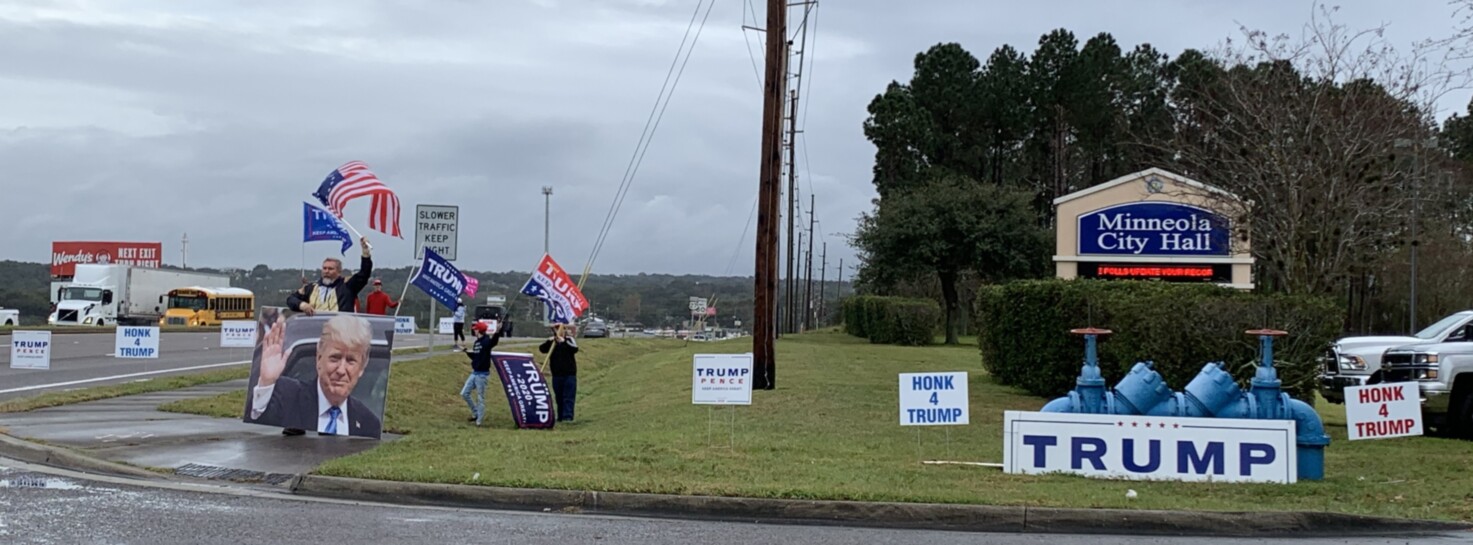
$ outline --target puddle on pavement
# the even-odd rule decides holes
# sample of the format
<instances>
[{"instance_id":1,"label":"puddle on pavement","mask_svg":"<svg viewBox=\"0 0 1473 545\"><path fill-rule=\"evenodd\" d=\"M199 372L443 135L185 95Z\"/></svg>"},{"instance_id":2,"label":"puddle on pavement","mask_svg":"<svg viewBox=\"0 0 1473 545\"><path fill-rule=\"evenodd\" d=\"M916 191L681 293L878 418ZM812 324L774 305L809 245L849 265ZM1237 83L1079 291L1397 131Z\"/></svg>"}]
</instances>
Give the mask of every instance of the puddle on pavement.
<instances>
[{"instance_id":1,"label":"puddle on pavement","mask_svg":"<svg viewBox=\"0 0 1473 545\"><path fill-rule=\"evenodd\" d=\"M0 480L0 488L18 488L64 490L76 490L84 487L65 479L36 475L10 476Z\"/></svg>"}]
</instances>

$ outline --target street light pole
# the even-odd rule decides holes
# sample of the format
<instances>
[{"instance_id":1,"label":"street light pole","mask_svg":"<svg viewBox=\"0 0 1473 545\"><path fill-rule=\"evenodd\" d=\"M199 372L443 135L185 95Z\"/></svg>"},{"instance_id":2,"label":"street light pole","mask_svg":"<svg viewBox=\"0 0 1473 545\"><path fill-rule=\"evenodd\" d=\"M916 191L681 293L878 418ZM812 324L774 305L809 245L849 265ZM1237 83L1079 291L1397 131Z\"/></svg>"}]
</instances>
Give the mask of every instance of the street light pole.
<instances>
[{"instance_id":1,"label":"street light pole","mask_svg":"<svg viewBox=\"0 0 1473 545\"><path fill-rule=\"evenodd\" d=\"M1412 188L1413 198L1411 214L1410 266L1409 291L1409 334L1416 334L1418 317L1417 310L1418 267L1419 235L1420 186L1425 175L1425 162L1422 157L1422 152L1428 147L1437 147L1437 137L1432 137L1424 140L1396 139L1394 148L1411 148L1413 156L1412 179Z\"/></svg>"},{"instance_id":2,"label":"street light pole","mask_svg":"<svg viewBox=\"0 0 1473 545\"><path fill-rule=\"evenodd\" d=\"M544 254L550 254L550 198L554 189L550 186L542 186L542 193L545 198L544 225Z\"/></svg>"}]
</instances>

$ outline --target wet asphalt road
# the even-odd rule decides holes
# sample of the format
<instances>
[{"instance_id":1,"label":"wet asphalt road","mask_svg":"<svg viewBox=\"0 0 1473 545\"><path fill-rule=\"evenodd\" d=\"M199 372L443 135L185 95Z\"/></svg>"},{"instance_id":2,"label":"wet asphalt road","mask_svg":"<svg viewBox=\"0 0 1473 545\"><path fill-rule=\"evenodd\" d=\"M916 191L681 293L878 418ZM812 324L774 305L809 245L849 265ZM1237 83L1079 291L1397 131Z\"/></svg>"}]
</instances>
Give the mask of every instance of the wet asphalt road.
<instances>
[{"instance_id":1,"label":"wet asphalt road","mask_svg":"<svg viewBox=\"0 0 1473 545\"><path fill-rule=\"evenodd\" d=\"M51 368L47 370L10 369L9 335L0 335L0 401L52 391L89 387L227 367L230 362L245 362L251 358L251 350L242 348L219 348L219 332L178 332L161 334L158 359L120 359L113 357L115 334L54 334ZM396 347L428 346L429 335L403 335ZM436 346L449 346L449 336L436 336Z\"/></svg>"},{"instance_id":2,"label":"wet asphalt road","mask_svg":"<svg viewBox=\"0 0 1473 545\"><path fill-rule=\"evenodd\" d=\"M0 459L0 543L13 544L133 544L215 543L230 544L318 543L429 544L479 543L552 544L816 544L884 543L888 544L1125 545L1284 543L1314 545L1337 544L1438 544L1473 543L1473 537L1316 539L1202 539L1169 537L1065 536L966 533L627 518L547 513L524 513L393 506L299 499L263 489L230 489L210 484L174 486L170 489L134 486L123 480L105 477L83 478L77 474ZM201 492L223 489L231 493Z\"/></svg>"}]
</instances>

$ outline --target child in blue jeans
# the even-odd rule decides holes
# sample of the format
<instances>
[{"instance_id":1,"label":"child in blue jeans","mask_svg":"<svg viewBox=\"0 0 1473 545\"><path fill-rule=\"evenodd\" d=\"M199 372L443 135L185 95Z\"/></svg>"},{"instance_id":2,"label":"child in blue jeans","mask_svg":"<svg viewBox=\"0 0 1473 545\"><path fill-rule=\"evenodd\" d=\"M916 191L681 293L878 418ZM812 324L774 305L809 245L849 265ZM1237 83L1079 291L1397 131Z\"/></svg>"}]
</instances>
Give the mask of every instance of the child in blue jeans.
<instances>
[{"instance_id":1,"label":"child in blue jeans","mask_svg":"<svg viewBox=\"0 0 1473 545\"><path fill-rule=\"evenodd\" d=\"M476 339L470 350L466 351L471 363L472 371L464 385L461 394L472 414L468 421L475 422L477 426L481 425L484 416L485 402L485 392L490 370L492 350L498 342L502 332L500 328L493 334L487 335L488 326L482 322L475 322L471 328ZM479 399L473 400L472 391L478 391Z\"/></svg>"}]
</instances>

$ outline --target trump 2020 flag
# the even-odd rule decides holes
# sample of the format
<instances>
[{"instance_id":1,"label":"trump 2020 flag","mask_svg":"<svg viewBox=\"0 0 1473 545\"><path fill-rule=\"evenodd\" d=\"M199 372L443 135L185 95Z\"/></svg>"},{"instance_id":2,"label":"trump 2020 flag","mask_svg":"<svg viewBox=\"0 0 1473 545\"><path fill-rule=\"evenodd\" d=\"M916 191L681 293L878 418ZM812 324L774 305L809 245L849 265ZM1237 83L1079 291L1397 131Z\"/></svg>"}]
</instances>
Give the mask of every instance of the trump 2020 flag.
<instances>
[{"instance_id":1,"label":"trump 2020 flag","mask_svg":"<svg viewBox=\"0 0 1473 545\"><path fill-rule=\"evenodd\" d=\"M347 249L352 246L352 238L344 226L329 212L304 201L304 225L303 242L339 240L342 244L341 253L345 254Z\"/></svg>"},{"instance_id":2,"label":"trump 2020 flag","mask_svg":"<svg viewBox=\"0 0 1473 545\"><path fill-rule=\"evenodd\" d=\"M555 425L552 403L552 398L544 378L530 354L492 352L492 359L494 366L503 385L515 426L520 429L552 429Z\"/></svg>"},{"instance_id":3,"label":"trump 2020 flag","mask_svg":"<svg viewBox=\"0 0 1473 545\"><path fill-rule=\"evenodd\" d=\"M418 272L410 282L451 310L457 309L457 298L465 289L465 277L460 271L427 246L424 250L423 261Z\"/></svg>"},{"instance_id":4,"label":"trump 2020 flag","mask_svg":"<svg viewBox=\"0 0 1473 545\"><path fill-rule=\"evenodd\" d=\"M545 254L537 268L522 289L521 293L540 299L548 305L552 322L568 324L588 308L588 302L571 278L550 256Z\"/></svg>"},{"instance_id":5,"label":"trump 2020 flag","mask_svg":"<svg viewBox=\"0 0 1473 545\"><path fill-rule=\"evenodd\" d=\"M465 277L466 283L465 294L468 296L474 296L478 289L479 282L476 278L468 276Z\"/></svg>"}]
</instances>

